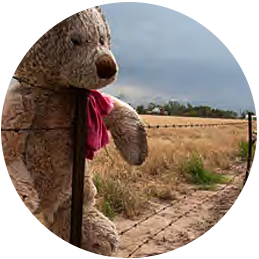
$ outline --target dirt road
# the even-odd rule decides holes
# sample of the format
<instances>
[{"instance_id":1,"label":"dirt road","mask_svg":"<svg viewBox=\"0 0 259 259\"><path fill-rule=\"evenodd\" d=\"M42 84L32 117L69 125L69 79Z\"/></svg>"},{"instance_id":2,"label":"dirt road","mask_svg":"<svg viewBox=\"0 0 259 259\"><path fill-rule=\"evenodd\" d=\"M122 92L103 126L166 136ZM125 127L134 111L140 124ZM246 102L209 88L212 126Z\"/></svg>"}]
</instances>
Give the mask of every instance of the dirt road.
<instances>
[{"instance_id":1,"label":"dirt road","mask_svg":"<svg viewBox=\"0 0 259 259\"><path fill-rule=\"evenodd\" d=\"M120 246L118 252L115 256L120 257L143 257L155 255L171 251L184 245L194 240L206 232L220 220L231 207L237 198L241 191L243 186L243 177L245 170L245 164L235 163L227 174L234 179L230 184L218 186L216 190L210 191L199 190L195 191L190 189L185 193L179 194L177 200L168 202L158 200L154 200L148 205L151 209L139 218L134 220L128 220L120 217L115 220L118 232L128 229L136 223L155 212L167 206L168 207L156 215L143 222L120 236ZM174 203L171 207L170 203ZM225 174L226 172L221 172Z\"/></svg>"}]
</instances>

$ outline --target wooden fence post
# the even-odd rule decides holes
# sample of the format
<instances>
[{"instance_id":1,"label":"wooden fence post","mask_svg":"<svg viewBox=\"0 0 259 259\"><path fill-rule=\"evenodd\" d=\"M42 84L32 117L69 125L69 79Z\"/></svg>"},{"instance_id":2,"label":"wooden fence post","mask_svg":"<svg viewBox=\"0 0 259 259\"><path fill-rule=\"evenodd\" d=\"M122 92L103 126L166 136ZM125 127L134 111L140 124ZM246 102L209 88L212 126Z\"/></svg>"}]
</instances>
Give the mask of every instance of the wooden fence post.
<instances>
[{"instance_id":1,"label":"wooden fence post","mask_svg":"<svg viewBox=\"0 0 259 259\"><path fill-rule=\"evenodd\" d=\"M87 115L87 102L89 91L85 89L77 89L76 94L76 100L74 128L73 160L72 192L71 217L70 242L71 244L80 248L81 246L81 239L83 204L84 181L85 167L86 141Z\"/></svg>"},{"instance_id":2,"label":"wooden fence post","mask_svg":"<svg viewBox=\"0 0 259 259\"><path fill-rule=\"evenodd\" d=\"M244 185L245 184L248 178L250 169L251 168L252 156L252 145L253 147L252 138L252 113L249 112L248 115L248 147L247 162L247 166L246 173L244 181Z\"/></svg>"}]
</instances>

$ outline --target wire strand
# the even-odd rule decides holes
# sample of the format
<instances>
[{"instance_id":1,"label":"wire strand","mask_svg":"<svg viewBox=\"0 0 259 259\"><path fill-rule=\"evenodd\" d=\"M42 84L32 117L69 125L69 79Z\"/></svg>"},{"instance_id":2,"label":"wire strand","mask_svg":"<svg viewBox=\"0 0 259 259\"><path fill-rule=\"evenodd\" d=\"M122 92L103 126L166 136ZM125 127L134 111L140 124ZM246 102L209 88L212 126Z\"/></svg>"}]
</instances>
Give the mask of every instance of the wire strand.
<instances>
[{"instance_id":1,"label":"wire strand","mask_svg":"<svg viewBox=\"0 0 259 259\"><path fill-rule=\"evenodd\" d=\"M223 191L229 186L232 184L236 177L240 176L239 175L235 175L228 183L221 188L215 193L209 196L201 202L198 204L194 206L189 210L179 216L164 227L162 228L158 231L153 234L153 235L146 239L131 252L127 257L128 258L129 258L133 255L146 244L148 244L152 239L165 230L170 227L175 223L182 218L186 216L197 208L197 207L202 206L202 205L218 195L219 193Z\"/></svg>"}]
</instances>

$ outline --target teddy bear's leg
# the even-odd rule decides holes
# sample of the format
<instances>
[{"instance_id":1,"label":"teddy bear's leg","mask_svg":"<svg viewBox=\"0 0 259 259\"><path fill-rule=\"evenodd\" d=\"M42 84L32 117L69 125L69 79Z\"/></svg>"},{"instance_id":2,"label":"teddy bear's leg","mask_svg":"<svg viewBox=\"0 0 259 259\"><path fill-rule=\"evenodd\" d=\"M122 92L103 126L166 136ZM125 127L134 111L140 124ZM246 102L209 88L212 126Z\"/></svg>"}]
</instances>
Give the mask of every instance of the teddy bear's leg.
<instances>
[{"instance_id":1,"label":"teddy bear's leg","mask_svg":"<svg viewBox=\"0 0 259 259\"><path fill-rule=\"evenodd\" d=\"M37 192L34 188L33 181L29 173L21 160L17 160L13 162L5 165L1 169L1 216L6 219L16 220L22 217L29 216L34 213L37 208L39 204L39 200Z\"/></svg>"},{"instance_id":2,"label":"teddy bear's leg","mask_svg":"<svg viewBox=\"0 0 259 259\"><path fill-rule=\"evenodd\" d=\"M140 117L134 109L127 104L114 97L110 96L114 103L114 107L108 116L104 117L104 121L113 138L115 144L122 156L129 164L134 165L141 165L145 160L147 156L148 152L147 141L147 137L146 132L144 128L144 124Z\"/></svg>"},{"instance_id":3,"label":"teddy bear's leg","mask_svg":"<svg viewBox=\"0 0 259 259\"><path fill-rule=\"evenodd\" d=\"M55 258L59 256L58 246L55 241L50 234L49 231L39 227L33 223L29 221L22 220L14 222L1 218L1 257L10 258L38 258L42 257L51 258Z\"/></svg>"},{"instance_id":4,"label":"teddy bear's leg","mask_svg":"<svg viewBox=\"0 0 259 259\"><path fill-rule=\"evenodd\" d=\"M118 236L114 224L107 218L95 208L91 205L85 205L83 212L82 233L81 248L88 251L108 256L112 255L117 249L118 245ZM64 240L69 242L70 232L70 218L71 208L68 203L65 207L60 207L54 216L54 222L50 225L49 229L55 234Z\"/></svg>"}]
</instances>

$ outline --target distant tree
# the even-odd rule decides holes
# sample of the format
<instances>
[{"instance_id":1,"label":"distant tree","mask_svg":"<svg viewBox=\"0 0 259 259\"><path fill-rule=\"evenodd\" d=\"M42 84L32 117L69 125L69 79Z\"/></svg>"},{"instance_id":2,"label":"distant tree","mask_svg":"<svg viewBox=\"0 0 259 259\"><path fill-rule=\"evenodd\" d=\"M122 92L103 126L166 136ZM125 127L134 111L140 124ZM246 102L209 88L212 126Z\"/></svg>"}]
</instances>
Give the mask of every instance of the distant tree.
<instances>
[{"instance_id":1,"label":"distant tree","mask_svg":"<svg viewBox=\"0 0 259 259\"><path fill-rule=\"evenodd\" d=\"M137 113L140 114L145 114L145 112L146 114L145 109L143 105L138 105L136 109Z\"/></svg>"},{"instance_id":2,"label":"distant tree","mask_svg":"<svg viewBox=\"0 0 259 259\"><path fill-rule=\"evenodd\" d=\"M172 116L186 116L195 117L216 118L229 118L233 119L238 118L238 114L236 112L229 110L216 109L212 108L209 106L194 106L189 103L185 104L175 101L169 101L163 105L159 105L155 103L151 102L148 105L147 109L145 109L143 105L138 105L136 109L139 114L144 114L148 112L150 112L156 108L160 109L161 113L159 114L166 114ZM244 118L246 116L245 115L250 111L245 111L241 113Z\"/></svg>"},{"instance_id":3,"label":"distant tree","mask_svg":"<svg viewBox=\"0 0 259 259\"><path fill-rule=\"evenodd\" d=\"M193 106L189 103L187 103L187 108L188 110L192 110Z\"/></svg>"},{"instance_id":4,"label":"distant tree","mask_svg":"<svg viewBox=\"0 0 259 259\"><path fill-rule=\"evenodd\" d=\"M147 109L148 111L152 111L157 105L154 103L152 102L148 104Z\"/></svg>"}]
</instances>

